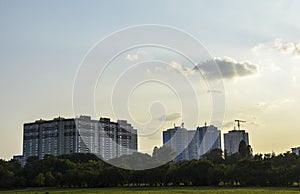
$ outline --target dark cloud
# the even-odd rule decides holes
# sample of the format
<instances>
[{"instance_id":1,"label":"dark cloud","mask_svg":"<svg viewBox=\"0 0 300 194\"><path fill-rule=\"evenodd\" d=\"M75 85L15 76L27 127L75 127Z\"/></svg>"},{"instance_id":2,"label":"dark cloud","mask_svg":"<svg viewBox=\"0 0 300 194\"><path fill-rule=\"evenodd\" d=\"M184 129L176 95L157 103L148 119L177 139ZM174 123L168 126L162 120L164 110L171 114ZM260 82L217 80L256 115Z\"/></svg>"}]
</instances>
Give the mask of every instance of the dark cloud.
<instances>
[{"instance_id":1,"label":"dark cloud","mask_svg":"<svg viewBox=\"0 0 300 194\"><path fill-rule=\"evenodd\" d=\"M177 119L180 118L181 114L179 113L171 113L173 114L165 115L164 115L158 118L158 120L163 121L172 121Z\"/></svg>"},{"instance_id":2,"label":"dark cloud","mask_svg":"<svg viewBox=\"0 0 300 194\"><path fill-rule=\"evenodd\" d=\"M215 58L202 63L197 65L194 69L200 70L204 75L206 78L211 79L232 79L236 77L242 77L250 75L252 75L258 72L258 66L248 61L243 62L239 62L233 59L228 57L223 57L225 58Z\"/></svg>"}]
</instances>

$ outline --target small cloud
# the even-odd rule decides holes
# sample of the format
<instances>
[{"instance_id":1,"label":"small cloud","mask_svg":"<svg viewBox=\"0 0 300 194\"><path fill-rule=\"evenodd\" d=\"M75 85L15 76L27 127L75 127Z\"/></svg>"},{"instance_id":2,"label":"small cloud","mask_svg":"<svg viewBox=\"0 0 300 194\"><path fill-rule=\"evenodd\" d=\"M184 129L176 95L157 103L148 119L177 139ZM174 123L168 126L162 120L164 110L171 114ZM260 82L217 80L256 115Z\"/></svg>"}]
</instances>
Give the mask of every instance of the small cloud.
<instances>
[{"instance_id":1,"label":"small cloud","mask_svg":"<svg viewBox=\"0 0 300 194\"><path fill-rule=\"evenodd\" d=\"M277 99L272 101L264 102L259 102L257 105L259 109L264 110L265 110L269 108L278 108L284 105L285 106L287 105L285 104L290 104L295 102L295 99L293 98L286 98L284 99Z\"/></svg>"},{"instance_id":2,"label":"small cloud","mask_svg":"<svg viewBox=\"0 0 300 194\"><path fill-rule=\"evenodd\" d=\"M278 49L284 52L289 53L293 52L295 49L296 48L294 43L290 42L283 44L278 48Z\"/></svg>"},{"instance_id":3,"label":"small cloud","mask_svg":"<svg viewBox=\"0 0 300 194\"><path fill-rule=\"evenodd\" d=\"M212 93L221 94L223 92L219 90L207 90L207 93Z\"/></svg>"},{"instance_id":4,"label":"small cloud","mask_svg":"<svg viewBox=\"0 0 300 194\"><path fill-rule=\"evenodd\" d=\"M175 61L171 61L169 64L169 68L170 66L171 68L176 70L177 72L182 73L188 76L189 75L193 75L195 71L191 68L181 67L183 66L179 63Z\"/></svg>"},{"instance_id":5,"label":"small cloud","mask_svg":"<svg viewBox=\"0 0 300 194\"><path fill-rule=\"evenodd\" d=\"M280 39L276 39L272 42L265 43L261 43L252 48L253 53L254 52L258 52L261 49L274 49L284 54L291 54L295 56L300 56L300 42L284 42Z\"/></svg>"},{"instance_id":6,"label":"small cloud","mask_svg":"<svg viewBox=\"0 0 300 194\"><path fill-rule=\"evenodd\" d=\"M158 120L163 121L171 121L176 120L181 117L181 114L179 113L171 113L173 114L165 115L164 115L158 118Z\"/></svg>"},{"instance_id":7,"label":"small cloud","mask_svg":"<svg viewBox=\"0 0 300 194\"><path fill-rule=\"evenodd\" d=\"M254 52L257 52L266 45L262 44L264 43L261 43L255 46L251 49L253 53Z\"/></svg>"},{"instance_id":8,"label":"small cloud","mask_svg":"<svg viewBox=\"0 0 300 194\"><path fill-rule=\"evenodd\" d=\"M171 63L169 63L169 66L179 71L182 71L182 65L178 63L175 61L171 61Z\"/></svg>"},{"instance_id":9,"label":"small cloud","mask_svg":"<svg viewBox=\"0 0 300 194\"><path fill-rule=\"evenodd\" d=\"M277 39L274 41L274 45L276 49L285 54L292 54L296 56L298 55L299 57L300 53L300 43L288 42L283 42L279 39Z\"/></svg>"},{"instance_id":10,"label":"small cloud","mask_svg":"<svg viewBox=\"0 0 300 194\"><path fill-rule=\"evenodd\" d=\"M127 54L126 59L129 61L136 61L138 59L138 55L136 54Z\"/></svg>"},{"instance_id":11,"label":"small cloud","mask_svg":"<svg viewBox=\"0 0 300 194\"><path fill-rule=\"evenodd\" d=\"M215 58L207 61L197 65L194 69L200 70L208 79L232 79L238 77L242 77L255 74L258 72L258 66L248 61L239 62L234 59L227 57L221 58L217 57Z\"/></svg>"}]
</instances>

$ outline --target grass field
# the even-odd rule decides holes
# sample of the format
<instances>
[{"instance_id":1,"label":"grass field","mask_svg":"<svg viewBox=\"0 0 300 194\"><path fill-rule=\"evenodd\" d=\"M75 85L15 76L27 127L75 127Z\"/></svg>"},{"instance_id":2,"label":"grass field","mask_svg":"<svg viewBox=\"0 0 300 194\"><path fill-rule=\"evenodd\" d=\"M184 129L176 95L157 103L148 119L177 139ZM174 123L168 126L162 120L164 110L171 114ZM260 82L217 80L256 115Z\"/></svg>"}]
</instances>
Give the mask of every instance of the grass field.
<instances>
[{"instance_id":1,"label":"grass field","mask_svg":"<svg viewBox=\"0 0 300 194\"><path fill-rule=\"evenodd\" d=\"M61 194L59 193L68 194L93 194L97 193L110 194L132 194L130 193L137 194L168 194L174 193L181 194L179 193L190 194L269 194L267 193L274 194L283 194L296 193L300 193L300 188L241 188L224 188L192 187L186 187L182 188L179 187L175 188L116 188L94 189L28 189L20 190L0 191L0 194L9 194L13 193L22 194Z\"/></svg>"}]
</instances>

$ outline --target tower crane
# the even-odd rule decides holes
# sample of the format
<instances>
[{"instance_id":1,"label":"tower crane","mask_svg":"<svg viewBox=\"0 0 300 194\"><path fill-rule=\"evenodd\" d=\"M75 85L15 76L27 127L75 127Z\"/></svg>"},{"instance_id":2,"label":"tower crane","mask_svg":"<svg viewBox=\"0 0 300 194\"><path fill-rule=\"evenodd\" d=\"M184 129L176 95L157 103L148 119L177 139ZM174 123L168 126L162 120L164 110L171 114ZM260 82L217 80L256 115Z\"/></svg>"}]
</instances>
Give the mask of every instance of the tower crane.
<instances>
[{"instance_id":1,"label":"tower crane","mask_svg":"<svg viewBox=\"0 0 300 194\"><path fill-rule=\"evenodd\" d=\"M240 130L240 123L244 122L245 124L246 121L236 119L235 122L237 122L238 130Z\"/></svg>"}]
</instances>

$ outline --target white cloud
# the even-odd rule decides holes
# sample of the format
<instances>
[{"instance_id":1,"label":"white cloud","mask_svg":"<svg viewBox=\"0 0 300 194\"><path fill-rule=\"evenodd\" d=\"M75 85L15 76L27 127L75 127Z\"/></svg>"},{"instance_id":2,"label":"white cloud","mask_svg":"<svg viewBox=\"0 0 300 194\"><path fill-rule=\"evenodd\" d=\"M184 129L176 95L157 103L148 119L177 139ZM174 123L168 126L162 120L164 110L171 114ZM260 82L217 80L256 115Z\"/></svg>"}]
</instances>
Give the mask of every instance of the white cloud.
<instances>
[{"instance_id":1,"label":"white cloud","mask_svg":"<svg viewBox=\"0 0 300 194\"><path fill-rule=\"evenodd\" d=\"M255 53L259 51L259 50L265 46L264 44L260 43L259 44L255 46L251 49L253 53L254 51Z\"/></svg>"},{"instance_id":2,"label":"white cloud","mask_svg":"<svg viewBox=\"0 0 300 194\"><path fill-rule=\"evenodd\" d=\"M191 68L187 68L182 66L183 65L175 61L170 61L172 62L168 63L166 67L158 66L154 66L150 68L147 68L147 75L151 76L152 75L156 74L156 75L160 73L177 73L184 74L186 76L192 75L196 72Z\"/></svg>"},{"instance_id":3,"label":"white cloud","mask_svg":"<svg viewBox=\"0 0 300 194\"><path fill-rule=\"evenodd\" d=\"M261 102L257 104L258 108L264 110L270 108L278 108L284 105L289 104L295 102L295 99L293 98L287 98L283 99L278 99L267 102Z\"/></svg>"},{"instance_id":4,"label":"white cloud","mask_svg":"<svg viewBox=\"0 0 300 194\"><path fill-rule=\"evenodd\" d=\"M129 61L136 61L138 59L138 55L136 54L127 54L126 59Z\"/></svg>"},{"instance_id":5,"label":"white cloud","mask_svg":"<svg viewBox=\"0 0 300 194\"><path fill-rule=\"evenodd\" d=\"M182 71L182 65L178 63L175 61L171 61L171 63L169 63L169 66L179 71Z\"/></svg>"},{"instance_id":6,"label":"white cloud","mask_svg":"<svg viewBox=\"0 0 300 194\"><path fill-rule=\"evenodd\" d=\"M187 68L183 67L182 66L181 64L175 61L171 61L169 64L169 68L170 66L171 68L176 70L177 72L182 73L188 76L189 75L193 75L195 71L191 68Z\"/></svg>"},{"instance_id":7,"label":"white cloud","mask_svg":"<svg viewBox=\"0 0 300 194\"><path fill-rule=\"evenodd\" d=\"M252 48L253 53L254 52L258 52L263 49L264 49L276 50L284 54L291 54L294 56L300 56L300 42L284 42L280 39L276 39L272 42L265 43L261 43Z\"/></svg>"},{"instance_id":8,"label":"white cloud","mask_svg":"<svg viewBox=\"0 0 300 194\"><path fill-rule=\"evenodd\" d=\"M300 55L300 43L288 42L283 42L279 39L276 39L274 42L275 47L280 51L283 53L290 54L296 55L294 56Z\"/></svg>"}]
</instances>

